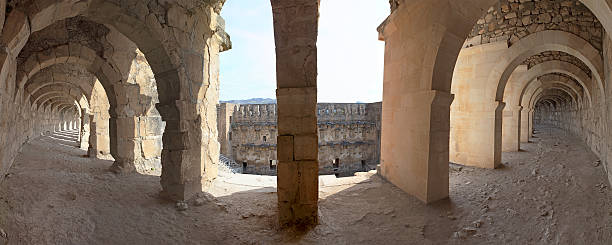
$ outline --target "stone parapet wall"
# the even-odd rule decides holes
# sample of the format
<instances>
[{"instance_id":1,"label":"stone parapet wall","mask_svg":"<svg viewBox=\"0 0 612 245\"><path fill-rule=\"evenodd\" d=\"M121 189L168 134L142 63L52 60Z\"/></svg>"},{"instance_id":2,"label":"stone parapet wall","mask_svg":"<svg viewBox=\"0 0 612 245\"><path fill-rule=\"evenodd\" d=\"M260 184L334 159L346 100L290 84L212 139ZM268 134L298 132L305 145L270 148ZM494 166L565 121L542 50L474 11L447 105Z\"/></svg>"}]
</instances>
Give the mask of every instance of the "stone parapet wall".
<instances>
[{"instance_id":1,"label":"stone parapet wall","mask_svg":"<svg viewBox=\"0 0 612 245\"><path fill-rule=\"evenodd\" d=\"M350 175L357 171L365 171L377 166L380 155L380 134L382 103L363 104L357 103L319 103L317 107L319 158L319 174L327 174ZM219 141L221 145L221 154L232 158L239 164L247 163L242 172L269 175L276 175L276 152L278 131L276 121L276 104L258 104L240 105L223 103L217 107L218 117Z\"/></svg>"},{"instance_id":2,"label":"stone parapet wall","mask_svg":"<svg viewBox=\"0 0 612 245\"><path fill-rule=\"evenodd\" d=\"M276 104L247 104L243 105L237 105L237 107L233 113L232 123L268 123L276 123L276 112L277 114Z\"/></svg>"}]
</instances>

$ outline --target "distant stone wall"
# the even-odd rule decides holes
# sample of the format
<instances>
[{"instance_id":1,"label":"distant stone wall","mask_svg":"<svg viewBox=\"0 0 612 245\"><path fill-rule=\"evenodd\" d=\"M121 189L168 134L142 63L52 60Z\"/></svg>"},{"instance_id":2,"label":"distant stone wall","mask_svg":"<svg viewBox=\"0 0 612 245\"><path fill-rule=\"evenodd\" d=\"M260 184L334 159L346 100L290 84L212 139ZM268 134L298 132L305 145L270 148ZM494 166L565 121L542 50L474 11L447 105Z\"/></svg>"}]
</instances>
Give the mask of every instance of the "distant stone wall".
<instances>
[{"instance_id":1,"label":"distant stone wall","mask_svg":"<svg viewBox=\"0 0 612 245\"><path fill-rule=\"evenodd\" d=\"M336 174L340 176L350 175L358 171L366 171L372 169L378 164L380 156L380 131L381 103L359 104L321 103L317 107L319 142L319 174ZM225 103L218 106L218 118L219 140L221 147L221 154L230 157L243 166L243 173L270 175L276 175L276 141L277 137L276 104L256 104L242 105Z\"/></svg>"}]
</instances>

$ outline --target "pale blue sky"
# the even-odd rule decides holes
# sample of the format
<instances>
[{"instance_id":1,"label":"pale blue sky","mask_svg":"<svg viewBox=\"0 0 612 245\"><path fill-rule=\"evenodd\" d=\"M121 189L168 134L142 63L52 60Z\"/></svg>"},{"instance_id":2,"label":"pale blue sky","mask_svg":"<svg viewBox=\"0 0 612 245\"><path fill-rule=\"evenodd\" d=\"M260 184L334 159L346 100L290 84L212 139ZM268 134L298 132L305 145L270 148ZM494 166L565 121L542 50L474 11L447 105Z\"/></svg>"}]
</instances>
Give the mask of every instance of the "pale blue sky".
<instances>
[{"instance_id":1,"label":"pale blue sky","mask_svg":"<svg viewBox=\"0 0 612 245\"><path fill-rule=\"evenodd\" d=\"M318 102L373 102L382 100L382 87L384 56L384 42L378 41L376 28L389 15L389 5L387 0L321 0L318 43ZM220 86L221 100L257 98L275 98L276 81L275 76L275 49L271 7L270 0L228 0L223 8L222 15L226 22L226 30L231 37L233 48L221 54L220 59L221 82Z\"/></svg>"}]
</instances>

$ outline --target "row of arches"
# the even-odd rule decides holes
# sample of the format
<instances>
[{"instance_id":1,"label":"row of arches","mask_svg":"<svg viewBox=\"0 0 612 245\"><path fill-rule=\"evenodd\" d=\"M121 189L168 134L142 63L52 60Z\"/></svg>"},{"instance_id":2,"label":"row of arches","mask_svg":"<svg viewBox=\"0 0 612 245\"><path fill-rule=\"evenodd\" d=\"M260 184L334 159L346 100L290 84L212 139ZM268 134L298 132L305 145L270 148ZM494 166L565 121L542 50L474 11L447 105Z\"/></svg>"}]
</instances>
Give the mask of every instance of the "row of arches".
<instances>
[{"instance_id":1,"label":"row of arches","mask_svg":"<svg viewBox=\"0 0 612 245\"><path fill-rule=\"evenodd\" d=\"M605 137L608 133L603 121L607 94L606 75L607 57L588 41L570 32L544 28L517 40L504 40L473 46L466 39L471 29L491 6L497 6L505 1L464 1L460 3L444 1L411 2L394 0L393 12L379 30L386 45L385 76L384 82L381 174L389 181L426 202L432 202L448 196L448 161L486 168L500 167L502 151L519 151L521 142L527 142L531 136L534 116L545 109L535 109L542 105L556 105L545 107L572 111L574 125L580 125L578 132L595 149L605 147L605 140L594 142L589 139ZM610 6L604 1L578 1L587 7L601 24L607 33L612 29ZM572 62L552 59L530 66L523 64L528 58L550 51L565 53L583 63L588 69L588 73ZM608 47L610 43L608 34L604 34L603 46ZM604 160L608 154L595 150ZM598 137L590 137L592 131L597 131Z\"/></svg>"},{"instance_id":2,"label":"row of arches","mask_svg":"<svg viewBox=\"0 0 612 245\"><path fill-rule=\"evenodd\" d=\"M214 113L218 74L216 70L219 50L223 49L223 30L214 28L220 19L218 14L221 3L200 4L195 3L160 5L156 3L146 4L140 1L125 2L103 1L1 1L0 5L8 7L2 13L3 27L0 42L3 47L0 95L2 101L3 129L16 128L20 130L3 130L3 139L16 139L3 155L2 168L6 171L21 144L39 133L55 129L50 126L80 118L82 128L92 128L87 137L87 130L81 130L81 147L88 147L91 155L110 154L114 160L113 171L121 173L133 172L141 159L141 151L145 144L162 144L161 131L165 128L163 161L168 163L162 178L165 195L172 199L181 200L201 191L205 178L199 178L207 173L214 175L213 165L214 151L208 151L209 145L214 149L214 143L208 140L207 124L211 122L205 115ZM37 117L48 117L47 123L39 123ZM10 118L6 115L13 113L20 116ZM204 171L204 165L209 166L211 171ZM145 61L138 65L139 56ZM144 74L134 74L135 69ZM150 137L158 137L150 143Z\"/></svg>"},{"instance_id":3,"label":"row of arches","mask_svg":"<svg viewBox=\"0 0 612 245\"><path fill-rule=\"evenodd\" d=\"M80 118L81 147L87 146L91 155L110 153L114 160L112 171L119 173L134 172L146 157L142 153L149 136L156 138L161 157L161 183L164 197L174 200L187 200L206 188L217 175L219 148L217 140L216 113L219 79L219 53L232 47L219 14L225 1L164 1L62 0L34 1L10 1L8 11L1 11L4 24L0 38L0 128L6 147L0 147L1 169L6 172L22 143L63 123ZM519 150L521 142L529 141L535 117L540 121L566 121L568 125L581 125L576 129L604 160L607 156L609 133L607 129L608 57L583 38L569 32L543 29L512 42L497 42L464 48L466 38L483 13L500 0L451 1L447 0L414 1L392 0L392 13L379 29L380 37L385 43L385 55L380 175L405 191L428 203L449 197L448 159L462 164L491 168L499 167L502 150ZM278 135L277 139L279 219L282 225L316 224L318 216L317 56L318 0L272 0L276 50L277 107ZM578 65L557 60L543 62L530 67L522 63L528 58L549 51L562 52L576 58L588 68L586 72ZM581 0L608 31L612 31L612 9L606 1ZM603 46L606 50L612 43L606 33ZM0 6L8 6L4 0L0 0Z\"/></svg>"},{"instance_id":4,"label":"row of arches","mask_svg":"<svg viewBox=\"0 0 612 245\"><path fill-rule=\"evenodd\" d=\"M219 154L215 113L218 102L218 54L232 47L219 14L224 1L118 1L98 0L74 1L62 0L40 1L1 0L0 4L7 11L1 11L2 27L0 65L0 112L3 143L1 169L6 172L22 144L32 138L50 131L73 129L76 120L80 121L80 147L88 147L90 156L103 157L108 154L115 161L110 169L117 173L130 173L137 169L150 136L159 138L151 144L158 145L161 157L161 176L162 196L175 201L188 200L204 190L216 176ZM284 20L275 22L278 68L286 73L278 72L279 116L279 131L283 139L284 165L280 170L285 177L279 189L280 222L295 224L297 220L316 221L317 192L316 177L301 174L316 168L316 153L311 144L316 145L316 40L318 2L303 1L298 4L276 1L272 5L275 19ZM295 16L305 16L291 21Z\"/></svg>"}]
</instances>

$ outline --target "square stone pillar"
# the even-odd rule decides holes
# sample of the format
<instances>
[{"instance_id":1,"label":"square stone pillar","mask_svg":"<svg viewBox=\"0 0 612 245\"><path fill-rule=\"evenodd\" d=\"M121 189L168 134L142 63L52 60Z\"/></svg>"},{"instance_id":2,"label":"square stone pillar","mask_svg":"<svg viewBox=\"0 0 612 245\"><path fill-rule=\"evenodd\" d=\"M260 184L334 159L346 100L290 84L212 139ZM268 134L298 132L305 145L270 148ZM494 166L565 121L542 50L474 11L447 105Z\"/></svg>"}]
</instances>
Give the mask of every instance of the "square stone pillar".
<instances>
[{"instance_id":1,"label":"square stone pillar","mask_svg":"<svg viewBox=\"0 0 612 245\"><path fill-rule=\"evenodd\" d=\"M481 104L480 107L461 110L457 109L452 112L450 142L450 161L456 163L471 166L494 169L498 167L501 163L502 141L502 120L503 110L505 103L496 101L495 102L486 104Z\"/></svg>"},{"instance_id":2,"label":"square stone pillar","mask_svg":"<svg viewBox=\"0 0 612 245\"><path fill-rule=\"evenodd\" d=\"M399 97L387 96L383 103L381 142L381 159L380 174L386 179L406 192L417 197L424 202L428 203L447 198L449 191L448 160L450 103L452 103L454 96L446 92L432 90L415 92L408 94L404 94Z\"/></svg>"},{"instance_id":3,"label":"square stone pillar","mask_svg":"<svg viewBox=\"0 0 612 245\"><path fill-rule=\"evenodd\" d=\"M97 157L98 147L97 148L98 143L97 136L97 129L98 131L97 125L94 114L90 114L89 116L90 126L90 132L88 150L88 156L92 158L93 158Z\"/></svg>"},{"instance_id":4,"label":"square stone pillar","mask_svg":"<svg viewBox=\"0 0 612 245\"><path fill-rule=\"evenodd\" d=\"M522 106L514 106L512 107L507 107L503 112L503 120L502 124L503 128L502 137L502 151L507 152L516 152L520 150L520 134L521 116Z\"/></svg>"},{"instance_id":5,"label":"square stone pillar","mask_svg":"<svg viewBox=\"0 0 612 245\"><path fill-rule=\"evenodd\" d=\"M188 200L209 187L217 176L219 163L219 150L217 124L217 106L219 102L219 53L232 46L224 30L224 21L219 15L221 1L205 1L196 8L183 8L182 4L167 3L173 8L167 14L170 28L164 31L172 32L175 38L164 43L163 48L168 50L143 51L153 69L159 93L159 102L156 107L165 122L165 129L162 137L163 147L161 155L162 173L160 182L163 189L161 196L177 201ZM184 20L200 20L191 25L184 25ZM155 69L156 65L164 65L163 70ZM166 52L173 55L166 57L160 54ZM158 58L157 62L149 57ZM192 40L185 43L181 40Z\"/></svg>"},{"instance_id":6,"label":"square stone pillar","mask_svg":"<svg viewBox=\"0 0 612 245\"><path fill-rule=\"evenodd\" d=\"M317 49L316 45L318 28L319 0L271 0L273 11L276 51L278 122L277 157L279 161L277 174L279 222L281 226L305 226L316 225L318 221L318 142L316 109L317 101Z\"/></svg>"},{"instance_id":7,"label":"square stone pillar","mask_svg":"<svg viewBox=\"0 0 612 245\"><path fill-rule=\"evenodd\" d=\"M83 109L81 115L80 136L80 140L79 145L80 143L80 148L84 150L88 150L89 145L90 129L90 119L92 115L88 113L86 109Z\"/></svg>"},{"instance_id":8,"label":"square stone pillar","mask_svg":"<svg viewBox=\"0 0 612 245\"><path fill-rule=\"evenodd\" d=\"M187 200L203 191L203 179L204 167L209 159L204 158L206 151L202 144L202 123L196 111L197 104L193 104L189 101L176 101L180 110L181 120L166 120L166 127L163 135L162 164L162 173L160 181L163 189L162 194L165 198L177 201ZM165 118L173 118L168 116L175 107L157 104L157 108ZM174 118L179 118L178 115Z\"/></svg>"},{"instance_id":9,"label":"square stone pillar","mask_svg":"<svg viewBox=\"0 0 612 245\"><path fill-rule=\"evenodd\" d=\"M530 109L526 107L522 107L521 112L520 137L520 142L523 143L528 143L530 138L529 127L530 127L529 118L529 113Z\"/></svg>"},{"instance_id":10,"label":"square stone pillar","mask_svg":"<svg viewBox=\"0 0 612 245\"><path fill-rule=\"evenodd\" d=\"M529 117L528 121L529 127L529 133L528 131L529 138L532 138L533 136L533 131L534 117L535 111L534 109L530 109L529 112Z\"/></svg>"},{"instance_id":11,"label":"square stone pillar","mask_svg":"<svg viewBox=\"0 0 612 245\"><path fill-rule=\"evenodd\" d=\"M112 117L109 120L110 148L111 154L115 160L110 169L112 172L119 173L130 173L135 171L135 161L137 157L140 157L140 150L138 146L141 140L137 138L136 126L138 123L138 117L131 116L133 117L120 117L116 118Z\"/></svg>"}]
</instances>

